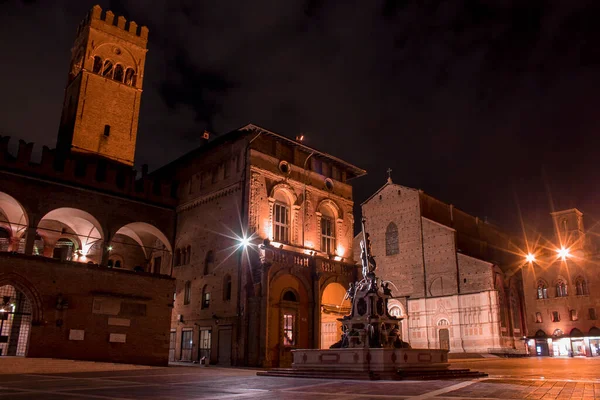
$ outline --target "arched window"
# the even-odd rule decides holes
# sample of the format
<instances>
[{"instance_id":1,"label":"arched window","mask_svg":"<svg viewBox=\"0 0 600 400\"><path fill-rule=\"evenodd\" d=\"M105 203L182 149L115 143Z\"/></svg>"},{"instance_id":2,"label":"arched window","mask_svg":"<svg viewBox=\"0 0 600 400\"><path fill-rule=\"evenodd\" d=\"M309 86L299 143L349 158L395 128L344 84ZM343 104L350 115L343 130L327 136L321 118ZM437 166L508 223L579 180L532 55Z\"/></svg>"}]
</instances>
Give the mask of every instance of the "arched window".
<instances>
[{"instance_id":1,"label":"arched window","mask_svg":"<svg viewBox=\"0 0 600 400\"><path fill-rule=\"evenodd\" d=\"M191 260L191 246L189 245L187 246L186 255L186 264L189 264Z\"/></svg>"},{"instance_id":2,"label":"arched window","mask_svg":"<svg viewBox=\"0 0 600 400\"><path fill-rule=\"evenodd\" d=\"M125 74L125 79L124 83L130 86L135 86L135 72L133 68L127 68Z\"/></svg>"},{"instance_id":3,"label":"arched window","mask_svg":"<svg viewBox=\"0 0 600 400\"><path fill-rule=\"evenodd\" d=\"M122 267L121 260L116 260L115 263L115 268L120 268Z\"/></svg>"},{"instance_id":4,"label":"arched window","mask_svg":"<svg viewBox=\"0 0 600 400\"><path fill-rule=\"evenodd\" d=\"M113 79L120 82L123 82L124 74L123 66L120 64L118 64L115 66L114 77Z\"/></svg>"},{"instance_id":5,"label":"arched window","mask_svg":"<svg viewBox=\"0 0 600 400\"><path fill-rule=\"evenodd\" d=\"M232 284L231 277L228 273L224 278L223 287L223 300L227 301L231 300Z\"/></svg>"},{"instance_id":6,"label":"arched window","mask_svg":"<svg viewBox=\"0 0 600 400\"><path fill-rule=\"evenodd\" d=\"M328 254L334 254L336 249L335 224L335 215L329 207L321 207L320 211L321 213L321 251L325 252Z\"/></svg>"},{"instance_id":7,"label":"arched window","mask_svg":"<svg viewBox=\"0 0 600 400\"><path fill-rule=\"evenodd\" d=\"M112 61L108 60L107 59L104 63L104 65L102 74L105 78L106 77L112 78L113 74L113 65Z\"/></svg>"},{"instance_id":8,"label":"arched window","mask_svg":"<svg viewBox=\"0 0 600 400\"><path fill-rule=\"evenodd\" d=\"M208 275L212 271L214 262L214 254L212 250L211 250L207 252L205 259L204 271L204 275Z\"/></svg>"},{"instance_id":9,"label":"arched window","mask_svg":"<svg viewBox=\"0 0 600 400\"><path fill-rule=\"evenodd\" d=\"M402 311L400 307L396 305L395 305L389 308L389 315L396 317L401 317L402 315Z\"/></svg>"},{"instance_id":10,"label":"arched window","mask_svg":"<svg viewBox=\"0 0 600 400\"><path fill-rule=\"evenodd\" d=\"M93 69L93 73L97 73L98 74L102 71L103 61L101 57L99 56L95 56L94 58Z\"/></svg>"},{"instance_id":11,"label":"arched window","mask_svg":"<svg viewBox=\"0 0 600 400\"><path fill-rule=\"evenodd\" d=\"M188 305L190 303L191 299L191 281L187 281L185 282L184 295L184 305Z\"/></svg>"},{"instance_id":12,"label":"arched window","mask_svg":"<svg viewBox=\"0 0 600 400\"><path fill-rule=\"evenodd\" d=\"M395 223L390 222L386 229L385 240L386 252L386 256L394 255L399 253L399 244L398 229Z\"/></svg>"},{"instance_id":13,"label":"arched window","mask_svg":"<svg viewBox=\"0 0 600 400\"><path fill-rule=\"evenodd\" d=\"M282 300L287 301L293 302L297 302L297 297L295 293L293 291L289 290L285 292L282 297Z\"/></svg>"},{"instance_id":14,"label":"arched window","mask_svg":"<svg viewBox=\"0 0 600 400\"><path fill-rule=\"evenodd\" d=\"M181 249L181 263L182 265L186 265L186 261L187 257L186 253L186 249L185 247Z\"/></svg>"},{"instance_id":15,"label":"arched window","mask_svg":"<svg viewBox=\"0 0 600 400\"><path fill-rule=\"evenodd\" d=\"M176 249L175 254L175 266L177 266L181 265L181 253L180 249Z\"/></svg>"},{"instance_id":16,"label":"arched window","mask_svg":"<svg viewBox=\"0 0 600 400\"><path fill-rule=\"evenodd\" d=\"M208 290L208 285L205 285L202 290L202 298L201 309L205 309L209 308L210 304L210 293Z\"/></svg>"},{"instance_id":17,"label":"arched window","mask_svg":"<svg viewBox=\"0 0 600 400\"><path fill-rule=\"evenodd\" d=\"M538 280L537 293L537 298L540 299L546 299L548 298L547 287L546 283L544 281L540 280L539 282Z\"/></svg>"},{"instance_id":18,"label":"arched window","mask_svg":"<svg viewBox=\"0 0 600 400\"><path fill-rule=\"evenodd\" d=\"M578 277L576 280L576 294L579 295L587 295L589 294L587 286L587 283L583 277Z\"/></svg>"},{"instance_id":19,"label":"arched window","mask_svg":"<svg viewBox=\"0 0 600 400\"><path fill-rule=\"evenodd\" d=\"M290 209L284 194L278 191L275 196L276 201L273 206L273 240L277 242L281 242L285 243L289 242Z\"/></svg>"},{"instance_id":20,"label":"arched window","mask_svg":"<svg viewBox=\"0 0 600 400\"><path fill-rule=\"evenodd\" d=\"M567 295L567 287L566 283L562 280L559 280L556 284L556 297L566 297Z\"/></svg>"}]
</instances>

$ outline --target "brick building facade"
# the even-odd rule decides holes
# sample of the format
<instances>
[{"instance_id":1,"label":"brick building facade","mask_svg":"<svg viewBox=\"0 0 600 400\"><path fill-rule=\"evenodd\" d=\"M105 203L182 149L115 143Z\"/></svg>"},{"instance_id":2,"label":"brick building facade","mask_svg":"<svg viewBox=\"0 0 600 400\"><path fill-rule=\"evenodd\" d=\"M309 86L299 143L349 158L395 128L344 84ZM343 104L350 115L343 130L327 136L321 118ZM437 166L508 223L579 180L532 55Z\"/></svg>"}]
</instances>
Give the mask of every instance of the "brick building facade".
<instances>
[{"instance_id":1,"label":"brick building facade","mask_svg":"<svg viewBox=\"0 0 600 400\"><path fill-rule=\"evenodd\" d=\"M529 346L531 354L557 356L600 356L600 326L597 313L600 309L600 295L596 289L600 284L600 278L596 272L600 251L596 233L585 229L583 214L576 208L552 213L554 233L543 238L534 235L528 244L529 259L523 261L523 269L525 300L527 308L527 323L529 327Z\"/></svg>"},{"instance_id":2,"label":"brick building facade","mask_svg":"<svg viewBox=\"0 0 600 400\"><path fill-rule=\"evenodd\" d=\"M491 225L452 206L444 203L420 191L392 183L391 180L361 205L378 265L378 275L392 283L394 300L390 302L390 313L405 317L402 326L403 340L418 348L447 348L452 352L502 353L511 352L525 352L522 338L526 333L521 276L512 254L510 238ZM358 234L354 244L355 258L360 250L358 244L362 237Z\"/></svg>"},{"instance_id":3,"label":"brick building facade","mask_svg":"<svg viewBox=\"0 0 600 400\"><path fill-rule=\"evenodd\" d=\"M150 179L144 171L139 179L132 169L148 30L120 17L115 21L111 11L104 12L96 5L78 27L67 84L56 150L43 148L41 162L32 161L33 144L20 141L17 154L9 152L9 137L0 138L0 354L83 359L164 365L168 362L169 325L175 281L170 277L173 238L175 231L175 201L171 184Z\"/></svg>"},{"instance_id":4,"label":"brick building facade","mask_svg":"<svg viewBox=\"0 0 600 400\"><path fill-rule=\"evenodd\" d=\"M326 347L338 340L340 325L336 317L342 315L348 306L343 299L347 285L356 279L356 267L352 261L353 205L350 179L365 174L362 170L334 157L254 125L249 125L222 136L153 173L157 177L169 176L179 180L174 276L177 280L177 292L172 323L172 360L195 361L205 357L213 363L264 366L290 365L292 349Z\"/></svg>"}]
</instances>

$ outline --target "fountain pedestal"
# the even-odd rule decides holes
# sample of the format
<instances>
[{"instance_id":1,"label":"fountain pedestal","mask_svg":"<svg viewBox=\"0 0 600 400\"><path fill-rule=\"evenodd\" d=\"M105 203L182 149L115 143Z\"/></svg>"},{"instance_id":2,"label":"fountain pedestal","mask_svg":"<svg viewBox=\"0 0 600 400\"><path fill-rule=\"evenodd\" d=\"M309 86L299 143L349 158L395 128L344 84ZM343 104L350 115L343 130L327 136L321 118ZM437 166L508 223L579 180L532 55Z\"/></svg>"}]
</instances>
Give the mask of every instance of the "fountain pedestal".
<instances>
[{"instance_id":1,"label":"fountain pedestal","mask_svg":"<svg viewBox=\"0 0 600 400\"><path fill-rule=\"evenodd\" d=\"M388 301L392 297L386 283L381 283L372 271L362 281L350 286L348 294L352 302L351 314L339 319L343 333L341 340L328 349L302 350L294 350L292 369L299 371L319 371L326 374L331 371L354 372L391 376L404 369L443 370L448 368L448 350L413 349L399 337L401 318L389 315L388 310Z\"/></svg>"}]
</instances>

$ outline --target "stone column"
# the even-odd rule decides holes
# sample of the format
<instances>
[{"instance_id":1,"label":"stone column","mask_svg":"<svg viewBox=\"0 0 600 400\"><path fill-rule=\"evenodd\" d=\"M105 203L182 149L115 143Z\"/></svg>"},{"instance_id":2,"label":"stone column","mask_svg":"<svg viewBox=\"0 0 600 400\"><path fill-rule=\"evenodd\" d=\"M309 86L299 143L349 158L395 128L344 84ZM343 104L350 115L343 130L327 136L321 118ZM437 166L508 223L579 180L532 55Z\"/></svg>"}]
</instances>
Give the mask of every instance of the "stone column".
<instances>
[{"instance_id":1,"label":"stone column","mask_svg":"<svg viewBox=\"0 0 600 400\"><path fill-rule=\"evenodd\" d=\"M33 250L36 234L36 227L34 226L29 226L27 229L26 233L26 237L25 248L24 254L29 255L33 255Z\"/></svg>"},{"instance_id":2,"label":"stone column","mask_svg":"<svg viewBox=\"0 0 600 400\"><path fill-rule=\"evenodd\" d=\"M313 310L313 348L318 349L320 348L321 328L321 303L320 280L320 275L317 270L317 266L315 264L315 271L313 275L313 294L314 298L312 310Z\"/></svg>"},{"instance_id":3,"label":"stone column","mask_svg":"<svg viewBox=\"0 0 600 400\"><path fill-rule=\"evenodd\" d=\"M269 316L269 274L270 266L267 264L261 264L261 287L260 310L260 332L258 333L260 338L259 349L259 362L264 367L272 367L272 362L271 355L268 348L269 338L268 322Z\"/></svg>"}]
</instances>

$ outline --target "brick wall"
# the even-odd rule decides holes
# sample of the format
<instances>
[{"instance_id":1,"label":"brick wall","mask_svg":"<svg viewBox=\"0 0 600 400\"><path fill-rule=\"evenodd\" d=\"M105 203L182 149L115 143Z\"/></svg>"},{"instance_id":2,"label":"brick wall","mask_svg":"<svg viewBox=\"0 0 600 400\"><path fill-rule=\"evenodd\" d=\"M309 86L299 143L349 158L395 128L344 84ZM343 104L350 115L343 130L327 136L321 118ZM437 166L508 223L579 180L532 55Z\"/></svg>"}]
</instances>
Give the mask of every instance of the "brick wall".
<instances>
[{"instance_id":1,"label":"brick wall","mask_svg":"<svg viewBox=\"0 0 600 400\"><path fill-rule=\"evenodd\" d=\"M168 357L169 333L169 318L172 308L172 294L174 290L174 280L168 277L110 269L82 264L61 262L41 257L0 253L0 286L13 285L27 294L35 294L28 296L39 319L33 323L29 343L28 357L46 357L156 365L166 365ZM68 340L71 330L83 331L83 340ZM123 334L124 343L110 343L110 334ZM62 310L57 309L57 299L60 294L69 306Z\"/></svg>"}]
</instances>

